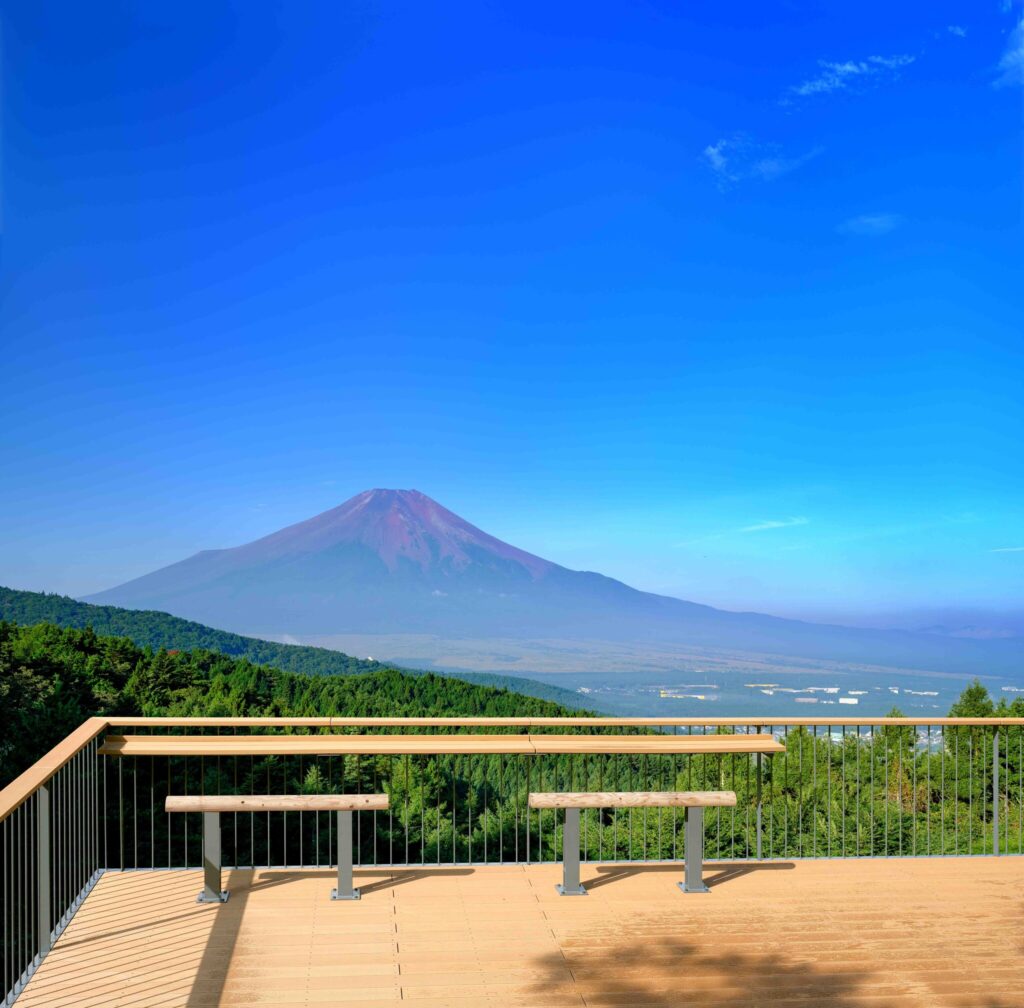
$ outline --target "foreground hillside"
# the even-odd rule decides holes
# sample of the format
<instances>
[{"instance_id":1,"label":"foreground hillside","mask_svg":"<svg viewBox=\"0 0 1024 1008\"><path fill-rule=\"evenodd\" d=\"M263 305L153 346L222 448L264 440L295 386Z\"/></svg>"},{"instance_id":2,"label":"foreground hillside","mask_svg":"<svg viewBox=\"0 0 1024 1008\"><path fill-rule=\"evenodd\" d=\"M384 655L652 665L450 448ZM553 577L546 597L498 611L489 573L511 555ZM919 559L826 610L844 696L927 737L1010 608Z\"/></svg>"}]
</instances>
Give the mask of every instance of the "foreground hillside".
<instances>
[{"instance_id":1,"label":"foreground hillside","mask_svg":"<svg viewBox=\"0 0 1024 1008\"><path fill-rule=\"evenodd\" d=\"M16 590L0 586L0 619L25 625L46 622L65 628L92 629L99 634L128 637L141 646L155 649L182 650L203 649L292 672L313 675L347 675L372 673L384 667L377 661L360 659L330 648L277 643L220 630L158 611L124 609L109 605L92 605L62 595ZM575 708L579 706L578 696L573 691L523 678L483 672L460 672L458 677L466 682L503 689ZM411 675L422 675L418 670L401 669Z\"/></svg>"},{"instance_id":2,"label":"foreground hillside","mask_svg":"<svg viewBox=\"0 0 1024 1008\"><path fill-rule=\"evenodd\" d=\"M284 671L209 649L171 650L142 647L128 637L102 636L90 629L65 629L46 622L29 627L0 621L0 786L13 778L89 716L123 714L206 716L563 716L579 713L546 701L431 674L412 675L377 665L370 670L342 676L310 676Z\"/></svg>"}]
</instances>

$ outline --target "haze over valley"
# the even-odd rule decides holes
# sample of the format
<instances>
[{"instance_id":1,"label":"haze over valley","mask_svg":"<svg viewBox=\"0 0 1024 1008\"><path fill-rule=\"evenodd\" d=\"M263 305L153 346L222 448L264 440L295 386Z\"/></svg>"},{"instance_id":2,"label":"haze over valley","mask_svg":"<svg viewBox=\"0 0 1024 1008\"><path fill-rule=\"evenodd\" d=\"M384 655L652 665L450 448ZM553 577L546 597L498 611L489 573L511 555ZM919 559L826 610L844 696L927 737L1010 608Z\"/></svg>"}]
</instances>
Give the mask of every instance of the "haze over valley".
<instances>
[{"instance_id":1,"label":"haze over valley","mask_svg":"<svg viewBox=\"0 0 1024 1008\"><path fill-rule=\"evenodd\" d=\"M738 613L637 590L601 574L567 569L495 538L416 490L365 490L332 510L241 546L203 552L84 600L97 604L159 610L238 633L284 642L312 644L407 666L454 672L490 672L540 678L579 689L604 691L605 706L673 715L726 697L750 710L776 706L775 696L793 703L807 689L843 684L849 706L889 704L902 691L904 706L938 707L931 697L956 692L966 678L978 675L1013 681L1024 665L1024 637L981 638L810 623L751 613ZM826 704L838 702L826 694L801 696L801 702ZM768 683L769 691L752 692L745 682ZM895 676L905 687L894 694L888 681ZM716 689L697 689L710 677Z\"/></svg>"}]
</instances>

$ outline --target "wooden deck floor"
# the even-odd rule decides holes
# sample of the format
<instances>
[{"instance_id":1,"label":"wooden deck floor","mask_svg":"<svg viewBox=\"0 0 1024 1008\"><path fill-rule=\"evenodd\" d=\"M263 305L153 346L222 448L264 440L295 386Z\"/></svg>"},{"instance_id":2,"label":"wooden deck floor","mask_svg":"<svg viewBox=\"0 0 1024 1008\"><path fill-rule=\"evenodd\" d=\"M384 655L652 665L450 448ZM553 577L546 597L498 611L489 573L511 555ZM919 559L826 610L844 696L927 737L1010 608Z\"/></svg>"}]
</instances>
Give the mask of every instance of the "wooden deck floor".
<instances>
[{"instance_id":1,"label":"wooden deck floor","mask_svg":"<svg viewBox=\"0 0 1024 1008\"><path fill-rule=\"evenodd\" d=\"M550 866L356 872L365 897L358 903L329 902L330 872L226 872L232 897L223 907L194 904L201 880L197 872L105 874L18 1001L18 1008L207 1008L213 1006L353 1005L408 1000L422 1007L486 1005L771 1006L1018 1008L1024 1007L1024 858L936 860L829 861L707 867L711 894L683 896L675 887L679 866L583 866L587 897L559 898L553 890L560 869Z\"/></svg>"}]
</instances>

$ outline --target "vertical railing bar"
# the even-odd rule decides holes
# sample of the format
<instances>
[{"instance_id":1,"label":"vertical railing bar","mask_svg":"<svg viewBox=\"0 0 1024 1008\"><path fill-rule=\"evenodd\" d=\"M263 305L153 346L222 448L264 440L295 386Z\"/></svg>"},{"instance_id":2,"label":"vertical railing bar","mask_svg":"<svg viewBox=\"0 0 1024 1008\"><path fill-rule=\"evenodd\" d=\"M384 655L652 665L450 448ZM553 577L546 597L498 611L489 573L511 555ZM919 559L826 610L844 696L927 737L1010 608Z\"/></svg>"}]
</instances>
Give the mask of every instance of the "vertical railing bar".
<instances>
[{"instance_id":1,"label":"vertical railing bar","mask_svg":"<svg viewBox=\"0 0 1024 1008\"><path fill-rule=\"evenodd\" d=\"M66 764L55 776L61 797L56 813L56 831L60 838L61 847L60 862L60 887L57 920L61 919L70 901L73 885L71 839L70 825L73 813L73 795L72 790L73 782Z\"/></svg>"},{"instance_id":2,"label":"vertical railing bar","mask_svg":"<svg viewBox=\"0 0 1024 1008\"><path fill-rule=\"evenodd\" d=\"M763 853L763 756L759 751L756 755L756 848L756 859L761 861ZM754 733L761 734L762 725L754 725ZM719 839L718 856L721 856L721 844ZM749 755L746 760L749 766Z\"/></svg>"},{"instance_id":3,"label":"vertical railing bar","mask_svg":"<svg viewBox=\"0 0 1024 1008\"><path fill-rule=\"evenodd\" d=\"M84 793L81 769L82 750L78 751L68 765L73 777L74 796L72 813L73 819L71 826L71 839L73 850L72 860L74 876L73 875L72 901L76 900L83 887L83 861L81 845L81 835Z\"/></svg>"},{"instance_id":4,"label":"vertical railing bar","mask_svg":"<svg viewBox=\"0 0 1024 1008\"><path fill-rule=\"evenodd\" d=\"M0 823L0 873L2 873L4 898L0 903L0 926L4 935L3 948L3 961L4 975L3 986L5 1007L10 1004L11 975L11 926L8 922L8 913L10 893L8 857L8 830L9 818L5 818Z\"/></svg>"},{"instance_id":5,"label":"vertical railing bar","mask_svg":"<svg viewBox=\"0 0 1024 1008\"><path fill-rule=\"evenodd\" d=\"M845 857L847 853L846 845L847 835L846 825L847 809L846 795L847 791L846 776L846 725L841 725L840 753L841 757L841 824L841 851L840 856Z\"/></svg>"},{"instance_id":6,"label":"vertical railing bar","mask_svg":"<svg viewBox=\"0 0 1024 1008\"><path fill-rule=\"evenodd\" d=\"M826 812L827 816L826 835L826 855L831 857L832 821L832 762L833 756L832 733L832 725L827 723L825 736L826 772Z\"/></svg>"},{"instance_id":7,"label":"vertical railing bar","mask_svg":"<svg viewBox=\"0 0 1024 1008\"><path fill-rule=\"evenodd\" d=\"M403 799L404 805L404 817L405 849L404 864L409 865L409 849L410 839L409 826L410 828L409 813L410 781L409 768L409 754L405 754L403 758L405 773L405 783Z\"/></svg>"},{"instance_id":8,"label":"vertical railing bar","mask_svg":"<svg viewBox=\"0 0 1024 1008\"><path fill-rule=\"evenodd\" d=\"M931 781L931 764L932 760L931 743L931 725L926 725L925 765L926 773L926 793L927 799L925 804L926 846L926 853L930 856L933 852L931 838L931 818L930 811L932 794Z\"/></svg>"},{"instance_id":9,"label":"vertical railing bar","mask_svg":"<svg viewBox=\"0 0 1024 1008\"><path fill-rule=\"evenodd\" d=\"M789 724L783 726L783 742L787 751L783 755L783 787L784 801L783 806L785 813L783 828L783 856L789 856L789 841L790 807L788 777L788 759L789 751L788 746Z\"/></svg>"},{"instance_id":10,"label":"vertical railing bar","mask_svg":"<svg viewBox=\"0 0 1024 1008\"><path fill-rule=\"evenodd\" d=\"M911 805L911 854L916 856L918 847L918 817L917 813L918 795L918 735L916 727L911 727L912 737L911 758L912 780Z\"/></svg>"},{"instance_id":11,"label":"vertical railing bar","mask_svg":"<svg viewBox=\"0 0 1024 1008\"><path fill-rule=\"evenodd\" d=\"M721 831L722 829L722 822L721 807L715 809L716 837L716 857L720 856L722 845ZM719 754L718 759L718 777L719 781L724 780L724 754ZM748 851L749 856L749 827L747 833ZM750 761L748 756L746 762L749 768ZM700 817L703 819L703 812Z\"/></svg>"},{"instance_id":12,"label":"vertical railing bar","mask_svg":"<svg viewBox=\"0 0 1024 1008\"><path fill-rule=\"evenodd\" d=\"M132 795L133 851L133 867L138 870L138 815L137 782L138 777L137 768L137 757L132 756L131 761Z\"/></svg>"},{"instance_id":13,"label":"vertical railing bar","mask_svg":"<svg viewBox=\"0 0 1024 1008\"><path fill-rule=\"evenodd\" d=\"M860 812L863 800L862 747L862 726L856 725L856 742L855 753L857 772L857 802L855 806L855 856L861 856L863 852L861 837L861 816Z\"/></svg>"},{"instance_id":14,"label":"vertical railing bar","mask_svg":"<svg viewBox=\"0 0 1024 1008\"><path fill-rule=\"evenodd\" d=\"M520 754L515 754L512 761L514 766L513 775L514 807L514 813L515 835L514 843L515 847L515 860L519 863L520 857L520 812L519 797L521 792L520 783L522 779L522 758Z\"/></svg>"},{"instance_id":15,"label":"vertical railing bar","mask_svg":"<svg viewBox=\"0 0 1024 1008\"><path fill-rule=\"evenodd\" d=\"M817 725L812 725L813 733L811 751L812 758L811 777L812 786L811 791L812 798L816 793L817 789ZM810 835L812 853L811 856L816 856L817 847L816 838L816 831L813 827L816 809L811 809L812 827Z\"/></svg>"},{"instance_id":16,"label":"vertical railing bar","mask_svg":"<svg viewBox=\"0 0 1024 1008\"><path fill-rule=\"evenodd\" d=\"M802 858L804 849L803 822L804 788L804 753L807 734L805 725L799 725L796 731L800 733L800 741L797 772L798 781L797 804L797 856Z\"/></svg>"},{"instance_id":17,"label":"vertical railing bar","mask_svg":"<svg viewBox=\"0 0 1024 1008\"><path fill-rule=\"evenodd\" d=\"M954 852L959 854L959 743L960 733L958 729L954 733L954 800L953 804L954 820Z\"/></svg>"},{"instance_id":18,"label":"vertical railing bar","mask_svg":"<svg viewBox=\"0 0 1024 1008\"><path fill-rule=\"evenodd\" d=\"M940 759L939 763L940 781L940 802L941 812L939 824L940 832L940 853L946 854L946 811L945 794L946 772L945 757L946 753L945 724L940 726Z\"/></svg>"},{"instance_id":19,"label":"vertical railing bar","mask_svg":"<svg viewBox=\"0 0 1024 1008\"><path fill-rule=\"evenodd\" d=\"M25 965L31 958L31 933L28 909L30 903L29 872L25 871L22 876L22 920L21 929L22 950L21 961L23 966L22 977L24 978L26 970ZM29 803L25 802L21 808L22 837L23 851L29 851L30 838L29 829L30 822L29 811Z\"/></svg>"},{"instance_id":20,"label":"vertical railing bar","mask_svg":"<svg viewBox=\"0 0 1024 1008\"><path fill-rule=\"evenodd\" d=\"M993 731L992 793L993 799L992 827L993 845L993 856L998 856L1000 850L999 835L999 730L996 726Z\"/></svg>"},{"instance_id":21,"label":"vertical railing bar","mask_svg":"<svg viewBox=\"0 0 1024 1008\"><path fill-rule=\"evenodd\" d=\"M973 845L973 812L974 772L974 731L972 728L968 737L968 763L969 767L968 790L968 853L971 853Z\"/></svg>"}]
</instances>

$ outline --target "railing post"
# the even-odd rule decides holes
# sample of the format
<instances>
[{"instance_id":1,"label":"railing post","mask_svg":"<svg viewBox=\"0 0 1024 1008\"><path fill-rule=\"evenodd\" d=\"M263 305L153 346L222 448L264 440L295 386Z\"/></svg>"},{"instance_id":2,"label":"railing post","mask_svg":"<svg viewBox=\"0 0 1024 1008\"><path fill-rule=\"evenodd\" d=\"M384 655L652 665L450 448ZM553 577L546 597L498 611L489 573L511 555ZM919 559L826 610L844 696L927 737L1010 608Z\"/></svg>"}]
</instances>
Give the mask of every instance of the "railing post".
<instances>
[{"instance_id":1,"label":"railing post","mask_svg":"<svg viewBox=\"0 0 1024 1008\"><path fill-rule=\"evenodd\" d=\"M999 731L996 727L993 738L993 761L992 784L993 812L992 824L993 834L993 856L999 856Z\"/></svg>"},{"instance_id":2,"label":"railing post","mask_svg":"<svg viewBox=\"0 0 1024 1008\"><path fill-rule=\"evenodd\" d=\"M50 809L50 788L47 783L37 789L37 884L38 956L40 960L50 950L52 938L51 903L51 832Z\"/></svg>"}]
</instances>

